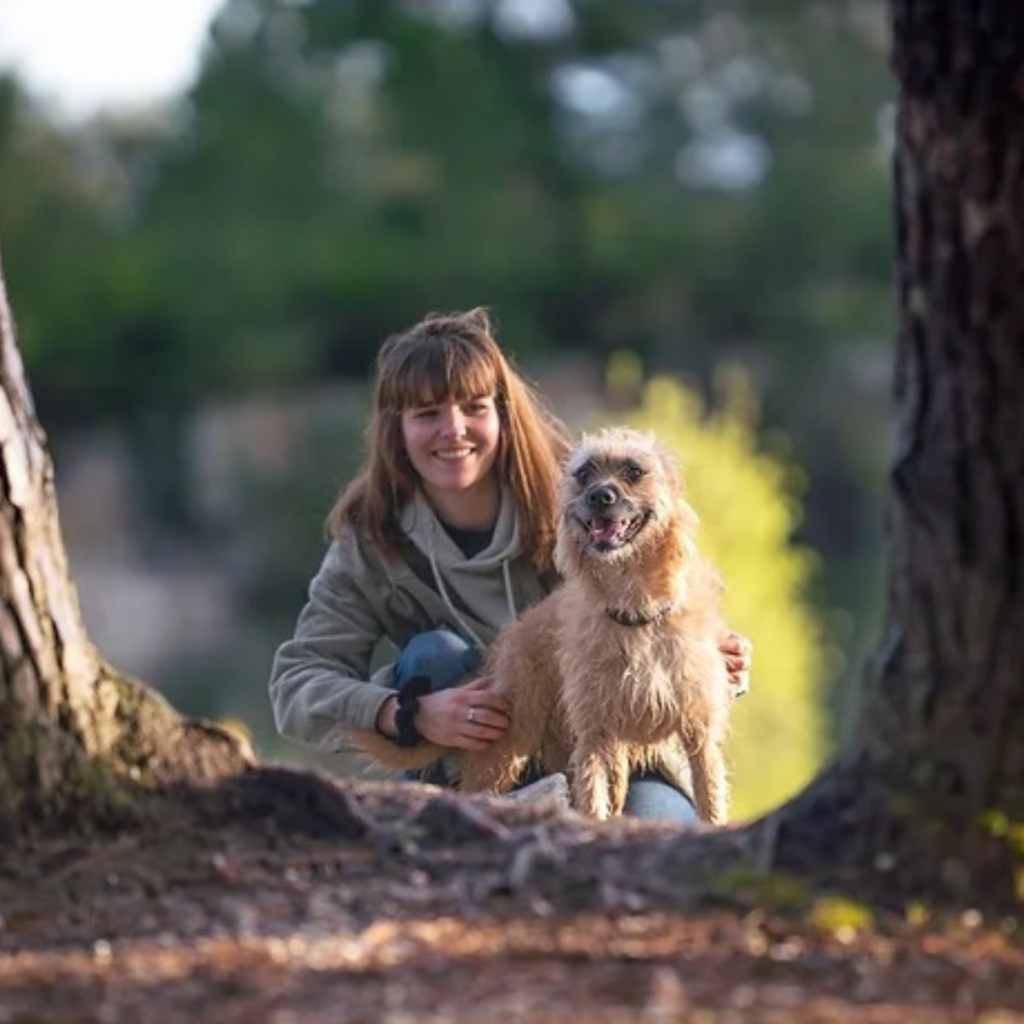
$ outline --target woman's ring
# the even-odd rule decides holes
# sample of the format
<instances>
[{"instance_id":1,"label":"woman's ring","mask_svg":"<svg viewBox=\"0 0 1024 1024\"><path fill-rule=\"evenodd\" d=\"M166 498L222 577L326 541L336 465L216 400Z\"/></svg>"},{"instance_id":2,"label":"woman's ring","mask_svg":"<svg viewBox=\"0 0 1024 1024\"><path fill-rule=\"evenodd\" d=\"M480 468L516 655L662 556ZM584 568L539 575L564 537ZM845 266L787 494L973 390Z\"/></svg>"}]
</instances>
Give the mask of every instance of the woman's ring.
<instances>
[{"instance_id":1,"label":"woman's ring","mask_svg":"<svg viewBox=\"0 0 1024 1024\"><path fill-rule=\"evenodd\" d=\"M468 712L467 721L471 724L475 723L476 717L476 707L471 707Z\"/></svg>"}]
</instances>

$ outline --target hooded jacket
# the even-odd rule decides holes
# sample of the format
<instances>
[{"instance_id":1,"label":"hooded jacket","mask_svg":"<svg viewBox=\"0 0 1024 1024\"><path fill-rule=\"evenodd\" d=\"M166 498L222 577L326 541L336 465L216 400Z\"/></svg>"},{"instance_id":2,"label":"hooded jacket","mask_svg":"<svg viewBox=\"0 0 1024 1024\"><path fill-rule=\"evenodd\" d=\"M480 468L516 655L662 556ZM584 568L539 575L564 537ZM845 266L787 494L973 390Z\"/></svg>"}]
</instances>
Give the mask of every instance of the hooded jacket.
<instances>
[{"instance_id":1,"label":"hooded jacket","mask_svg":"<svg viewBox=\"0 0 1024 1024\"><path fill-rule=\"evenodd\" d=\"M445 627L481 649L489 645L501 629L549 591L520 543L514 498L503 488L500 512L489 546L468 559L444 529L424 496L418 492L399 517L406 553L399 557L384 555L370 537L352 525L346 526L330 545L309 589L308 599L299 616L293 637L280 646L274 658L269 689L277 729L285 736L333 753L344 749L347 729L374 729L378 712L395 690L389 686L394 666L371 669L382 640L400 650L418 633Z\"/></svg>"}]
</instances>

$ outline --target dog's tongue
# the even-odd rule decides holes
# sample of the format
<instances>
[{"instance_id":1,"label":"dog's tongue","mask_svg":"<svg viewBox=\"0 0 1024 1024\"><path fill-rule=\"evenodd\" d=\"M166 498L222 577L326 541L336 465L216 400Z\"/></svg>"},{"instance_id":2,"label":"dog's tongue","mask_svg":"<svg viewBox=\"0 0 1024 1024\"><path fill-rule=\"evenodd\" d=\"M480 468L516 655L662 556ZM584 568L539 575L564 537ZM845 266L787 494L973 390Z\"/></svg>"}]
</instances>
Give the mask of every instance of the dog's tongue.
<instances>
[{"instance_id":1,"label":"dog's tongue","mask_svg":"<svg viewBox=\"0 0 1024 1024\"><path fill-rule=\"evenodd\" d=\"M622 533L624 528L624 521L618 520L594 519L589 524L590 536L594 541L607 543L616 541Z\"/></svg>"}]
</instances>

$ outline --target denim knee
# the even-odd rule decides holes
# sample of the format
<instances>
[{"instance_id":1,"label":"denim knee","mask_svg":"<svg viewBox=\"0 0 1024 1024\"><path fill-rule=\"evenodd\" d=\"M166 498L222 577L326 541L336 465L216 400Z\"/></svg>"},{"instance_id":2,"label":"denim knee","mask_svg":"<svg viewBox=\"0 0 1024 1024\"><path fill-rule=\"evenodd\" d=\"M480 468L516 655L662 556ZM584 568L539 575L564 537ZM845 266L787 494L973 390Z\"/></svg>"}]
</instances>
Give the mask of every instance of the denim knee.
<instances>
[{"instance_id":1,"label":"denim knee","mask_svg":"<svg viewBox=\"0 0 1024 1024\"><path fill-rule=\"evenodd\" d=\"M413 676L426 676L430 681L432 691L441 690L454 686L479 667L483 659L483 653L449 630L439 629L417 634L406 644L395 663L392 684L396 689Z\"/></svg>"},{"instance_id":2,"label":"denim knee","mask_svg":"<svg viewBox=\"0 0 1024 1024\"><path fill-rule=\"evenodd\" d=\"M658 773L646 773L631 777L623 814L636 818L679 823L697 823L699 819L693 804L683 792L670 783Z\"/></svg>"}]
</instances>

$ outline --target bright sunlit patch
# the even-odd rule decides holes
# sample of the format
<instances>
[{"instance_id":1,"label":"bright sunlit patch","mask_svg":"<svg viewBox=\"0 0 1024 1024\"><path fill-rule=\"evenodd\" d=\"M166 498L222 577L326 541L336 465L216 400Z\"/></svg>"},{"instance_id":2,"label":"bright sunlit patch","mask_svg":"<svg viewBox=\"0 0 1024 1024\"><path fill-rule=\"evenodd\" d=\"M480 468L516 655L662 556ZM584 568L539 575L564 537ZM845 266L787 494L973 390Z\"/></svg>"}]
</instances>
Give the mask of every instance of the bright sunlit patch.
<instances>
[{"instance_id":1,"label":"bright sunlit patch","mask_svg":"<svg viewBox=\"0 0 1024 1024\"><path fill-rule=\"evenodd\" d=\"M90 115L102 109L138 107L168 97L187 86L196 71L206 29L223 0L5 0L0 3L0 69L13 69L27 87L61 116L76 118Z\"/></svg>"}]
</instances>

